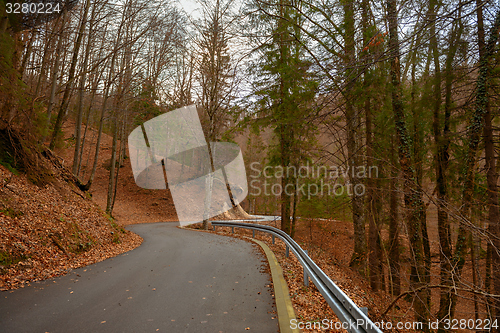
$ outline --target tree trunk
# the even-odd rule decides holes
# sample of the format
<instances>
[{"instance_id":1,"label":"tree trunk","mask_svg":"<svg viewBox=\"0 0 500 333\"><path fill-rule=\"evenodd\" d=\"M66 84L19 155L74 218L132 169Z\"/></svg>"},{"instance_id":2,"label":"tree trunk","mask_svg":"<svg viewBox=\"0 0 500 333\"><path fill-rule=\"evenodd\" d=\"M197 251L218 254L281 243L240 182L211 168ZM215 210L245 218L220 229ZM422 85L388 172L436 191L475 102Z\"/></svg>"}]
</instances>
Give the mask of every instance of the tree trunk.
<instances>
[{"instance_id":1,"label":"tree trunk","mask_svg":"<svg viewBox=\"0 0 500 333\"><path fill-rule=\"evenodd\" d=\"M291 235L289 235L293 238L295 237L296 229L296 213L297 203L299 199L296 188L295 184L293 187L294 190L293 193L292 215L291 222Z\"/></svg>"},{"instance_id":2,"label":"tree trunk","mask_svg":"<svg viewBox=\"0 0 500 333\"><path fill-rule=\"evenodd\" d=\"M88 33L88 39L81 71L82 71L79 84L79 91L78 104L77 119L75 131L75 149L73 159L72 173L78 178L78 170L79 170L81 161L80 156L81 156L80 151L82 149L81 144L81 130L83 114L83 107L84 91L86 79L86 74L90 53L93 30L93 23L95 15L95 9L92 14L91 21ZM82 26L80 30L83 33L86 23L88 12L90 5L90 0L87 0L85 6L84 14L82 20Z\"/></svg>"},{"instance_id":3,"label":"tree trunk","mask_svg":"<svg viewBox=\"0 0 500 333\"><path fill-rule=\"evenodd\" d=\"M450 123L452 103L452 93L453 71L452 64L457 50L457 46L461 35L461 23L455 22L458 26L454 25L450 37L450 43L446 60L445 77L445 90L444 121L442 135L439 120L439 106L434 111L434 139L436 146L436 181L438 200L438 232L441 250L440 253L440 266L441 284L445 286L452 286L454 282L451 263L452 257L452 251L450 225L446 208L448 201L448 185L446 179L446 175L449 163L450 129ZM441 320L446 319L450 319L451 298L448 290L442 290L440 297L440 307L436 317ZM439 89L439 99L441 99L441 84L434 89ZM440 327L439 332L445 332ZM434 53L437 53L437 47Z\"/></svg>"},{"instance_id":4,"label":"tree trunk","mask_svg":"<svg viewBox=\"0 0 500 333\"><path fill-rule=\"evenodd\" d=\"M383 285L381 260L382 254L380 234L379 225L376 223L377 217L374 215L378 213L375 206L377 205L376 201L378 201L373 195L375 188L375 182L369 174L366 183L366 190L365 194L367 215L369 223L369 250L368 255L370 284L373 290L376 291L381 290ZM370 97L368 92L369 90L369 84L365 74L364 84L363 84L365 96L364 107L366 123L366 169L369 170L371 164L374 162L373 157L372 119Z\"/></svg>"},{"instance_id":5,"label":"tree trunk","mask_svg":"<svg viewBox=\"0 0 500 333\"><path fill-rule=\"evenodd\" d=\"M112 79L114 74L114 69L120 43L122 37L121 34L124 23L124 18L123 18L119 27L117 33L112 56L109 70L107 78L105 82L104 94L101 108L100 119L98 134L94 159L92 171L88 181L85 186L85 190L89 190L93 182L96 173L97 167L100 148L100 144L102 136L102 132L104 123L104 118L108 100L109 96L109 91L112 83Z\"/></svg>"},{"instance_id":6,"label":"tree trunk","mask_svg":"<svg viewBox=\"0 0 500 333\"><path fill-rule=\"evenodd\" d=\"M56 49L56 54L54 63L53 68L51 72L51 90L46 113L47 113L46 125L44 131L42 138L42 142L44 142L47 135L49 134L50 126L51 115L54 103L55 95L57 87L57 81L59 70L61 57L60 56L62 49L63 33L66 23L66 11L65 9L61 18L61 26L59 30L59 36L58 43Z\"/></svg>"},{"instance_id":7,"label":"tree trunk","mask_svg":"<svg viewBox=\"0 0 500 333\"><path fill-rule=\"evenodd\" d=\"M352 70L347 70L345 78L346 86L344 95L346 100L346 109L345 113L346 117L347 137L348 163L348 172L352 188L356 189L358 185L363 186L361 179L357 175L357 168L362 166L360 138L360 113L354 105L354 98L353 94L356 81L355 76ZM354 190L351 197L352 209L352 214L354 229L354 250L351 258L350 265L364 275L366 270L367 250L365 227L364 204L364 197L356 194ZM345 36L345 53L344 64L347 69L355 65L355 42L354 9L354 2L346 0L342 2L344 14Z\"/></svg>"},{"instance_id":8,"label":"tree trunk","mask_svg":"<svg viewBox=\"0 0 500 333\"><path fill-rule=\"evenodd\" d=\"M211 205L213 185L214 179L213 177L215 170L213 157L215 152L213 151L215 147L210 140L207 144L208 152L209 154L210 164L207 171L208 177L206 178L205 187L204 215L202 224L203 230L208 230L210 227L209 216L208 216ZM209 141L211 136L209 135Z\"/></svg>"},{"instance_id":9,"label":"tree trunk","mask_svg":"<svg viewBox=\"0 0 500 333\"><path fill-rule=\"evenodd\" d=\"M462 203L460 211L461 220L460 222L452 265L455 269L455 279L460 278L465 262L465 256L468 248L467 235L467 224L470 220L474 185L476 158L482 133L484 129L485 121L488 116L488 105L489 101L488 92L488 83L490 76L489 62L494 54L500 27L500 9L496 14L495 20L490 32L489 38L484 50L483 56L480 60L479 73L477 80L476 103L476 108L472 115L467 135L468 147L466 155L462 196ZM498 212L498 199L492 202L492 198L497 198L496 182L493 183L494 169L491 164L486 167L493 171L489 171L489 180L487 176L488 187L489 207L493 211L493 215L488 216L497 219L489 222L492 228L494 250L492 259L493 271L500 271L500 259L496 250L500 248L500 236ZM495 274L493 280L495 293L500 292L500 274ZM455 310L457 295L452 293L452 306L450 310L453 316ZM496 306L500 305L500 301L496 300ZM488 164L491 160L492 156L489 156ZM500 315L497 310L496 316ZM498 318L491 318L494 320Z\"/></svg>"},{"instance_id":10,"label":"tree trunk","mask_svg":"<svg viewBox=\"0 0 500 333\"><path fill-rule=\"evenodd\" d=\"M52 33L48 38L44 49L41 67L39 76L37 82L36 88L35 89L34 98L38 98L41 88L42 90L43 83L42 83L45 79L45 75L46 69L48 65L48 61L49 53L52 53L53 50L52 47L54 36ZM47 29L48 28L48 24L46 24ZM55 21L59 23L59 20ZM56 26L55 24L54 27Z\"/></svg>"},{"instance_id":11,"label":"tree trunk","mask_svg":"<svg viewBox=\"0 0 500 333\"><path fill-rule=\"evenodd\" d=\"M118 137L119 131L119 126L118 113L115 108L113 119L114 117L113 128L113 137L112 144L110 172L109 177L108 188L106 209L106 213L108 213L111 217L112 211L112 207L114 190L115 182L116 162Z\"/></svg>"},{"instance_id":12,"label":"tree trunk","mask_svg":"<svg viewBox=\"0 0 500 333\"><path fill-rule=\"evenodd\" d=\"M37 30L35 29L31 29L31 36L29 40L28 44L26 47L25 53L21 62L21 64L19 70L20 76L22 81L24 79L24 75L26 68L27 62L31 54L33 42L37 34Z\"/></svg>"},{"instance_id":13,"label":"tree trunk","mask_svg":"<svg viewBox=\"0 0 500 333\"><path fill-rule=\"evenodd\" d=\"M407 211L407 226L410 245L411 259L410 288L415 289L420 288L425 285L426 279L422 233L421 218L424 208L420 192L413 167L411 152L411 141L407 131L402 96L401 80L400 78L401 72L399 60L400 56L398 32L397 5L397 0L387 0L387 11L389 30L389 50L391 53L391 70L390 68L392 87L392 106L399 147L398 149L399 157L399 162L402 170L404 181L404 200ZM424 331L429 331L428 323L429 311L426 304L428 291L424 289L419 289L414 298L415 304L415 316L417 321L422 322Z\"/></svg>"},{"instance_id":14,"label":"tree trunk","mask_svg":"<svg viewBox=\"0 0 500 333\"><path fill-rule=\"evenodd\" d=\"M291 159L291 145L289 123L290 117L284 114L285 102L289 96L288 87L290 83L280 73L279 80L280 85L279 92L279 111L283 114L283 118L276 128L279 140L280 148L280 163L284 170L290 165ZM285 66L289 65L290 57L290 43L291 37L287 29L287 20L289 8L286 5L286 1L280 0L279 3L280 16L278 19L278 29L279 57L280 65ZM290 181L286 172L281 179L281 187L282 189L280 198L281 210L281 229L289 235L291 234L291 227L290 212L291 198L288 192L284 190Z\"/></svg>"},{"instance_id":15,"label":"tree trunk","mask_svg":"<svg viewBox=\"0 0 500 333\"><path fill-rule=\"evenodd\" d=\"M112 212L114 207L117 195L117 191L119 180L119 172L123 164L124 157L126 153L125 138L125 132L127 116L127 113L126 113L122 122L121 130L120 135L120 144L118 162L118 169L116 170L116 174L114 188L113 198L110 211Z\"/></svg>"},{"instance_id":16,"label":"tree trunk","mask_svg":"<svg viewBox=\"0 0 500 333\"><path fill-rule=\"evenodd\" d=\"M395 138L391 138L391 161L393 166L390 171L390 183L389 187L390 193L390 202L389 225L389 260L390 282L390 293L394 296L401 294L400 271L400 253L399 236L398 191L397 184L398 172L395 166L397 162L397 159L395 155Z\"/></svg>"},{"instance_id":17,"label":"tree trunk","mask_svg":"<svg viewBox=\"0 0 500 333\"><path fill-rule=\"evenodd\" d=\"M70 67L68 75L68 79L61 104L56 121L52 135L52 138L49 146L50 150L55 148L57 138L61 129L63 120L69 103L69 99L72 88L79 51L83 37L83 31L84 33L89 8L90 6L90 0L87 0L85 6L81 24L80 25L77 38L75 42L73 53L72 61ZM81 117L80 120L81 123Z\"/></svg>"},{"instance_id":18,"label":"tree trunk","mask_svg":"<svg viewBox=\"0 0 500 333\"><path fill-rule=\"evenodd\" d=\"M99 127L95 153L92 171L88 181L85 186L85 190L89 190L93 182L97 168L99 154L103 128L104 122L104 118L108 100L109 95L109 91L111 84L111 79L114 68L116 58L116 50L113 55L112 58L107 80L105 84L104 98L102 103L100 117ZM117 44L118 46L120 36L118 34L117 40L115 46L115 50L117 49Z\"/></svg>"},{"instance_id":19,"label":"tree trunk","mask_svg":"<svg viewBox=\"0 0 500 333\"><path fill-rule=\"evenodd\" d=\"M94 78L91 89L92 92L87 111L87 118L85 130L84 135L82 141L82 148L80 152L80 161L79 168L77 172L79 176L82 164L81 162L83 151L84 151L86 134L90 125L91 125L90 116L92 109L93 104L102 73L103 72L98 73L94 73ZM92 138L90 146L85 165L86 167L85 171L82 177L84 179L88 170L88 167L91 154L92 155L90 147L92 147L92 143L95 137L95 132Z\"/></svg>"},{"instance_id":20,"label":"tree trunk","mask_svg":"<svg viewBox=\"0 0 500 333\"><path fill-rule=\"evenodd\" d=\"M279 132L280 144L281 165L285 171L290 164L291 156L290 145L288 136L291 135L288 130L287 124L281 124ZM289 235L291 235L291 209L290 211L291 203L291 196L288 191L282 190L281 193L281 229ZM285 190L290 182L286 171L281 179L281 188Z\"/></svg>"},{"instance_id":21,"label":"tree trunk","mask_svg":"<svg viewBox=\"0 0 500 333\"><path fill-rule=\"evenodd\" d=\"M383 289L384 282L382 260L383 255L381 243L379 219L376 215L381 202L376 194L374 197L374 192L376 188L376 180L372 179L369 173L366 180L365 202L366 204L366 214L369 224L368 247L369 245L368 258L369 275L371 288L375 291ZM370 79L371 75L369 62L374 61L367 51L363 59L366 67L364 74L363 85L364 103L363 107L365 116L366 158L366 168L368 171L375 161L373 158L373 135L372 128L373 120L371 99L372 101L371 84ZM370 6L368 0L362 0L362 19L361 19L363 35L363 45L368 45L372 36L369 31L369 16Z\"/></svg>"},{"instance_id":22,"label":"tree trunk","mask_svg":"<svg viewBox=\"0 0 500 333\"><path fill-rule=\"evenodd\" d=\"M500 242L498 238L500 235L500 216L498 196L498 175L496 171L496 162L492 118L488 94L488 82L485 82L486 87L485 91L486 101L484 101L484 134L485 156L485 165L487 177L488 211L488 221L494 236L493 241L495 251L492 251L492 255L493 271L498 273L493 277L493 282L495 294L500 295L500 278L498 272L500 271L500 258L498 252L500 248ZM478 31L481 66L488 66L488 62L490 55L484 53L490 51L485 49L483 17L481 0L477 0L477 9ZM493 304L495 311L495 317L491 319L500 322L500 300L496 299ZM483 97L478 93L477 98Z\"/></svg>"}]
</instances>

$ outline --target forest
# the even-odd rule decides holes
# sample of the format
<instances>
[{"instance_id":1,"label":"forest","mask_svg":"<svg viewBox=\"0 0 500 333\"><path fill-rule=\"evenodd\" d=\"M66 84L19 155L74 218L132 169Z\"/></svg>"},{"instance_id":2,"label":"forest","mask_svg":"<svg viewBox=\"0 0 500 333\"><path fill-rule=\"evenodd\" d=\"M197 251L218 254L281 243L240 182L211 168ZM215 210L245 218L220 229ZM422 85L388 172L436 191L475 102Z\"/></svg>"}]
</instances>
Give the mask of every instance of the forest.
<instances>
[{"instance_id":1,"label":"forest","mask_svg":"<svg viewBox=\"0 0 500 333\"><path fill-rule=\"evenodd\" d=\"M438 332L457 331L444 325L453 320L491 321L491 331L500 331L500 217L498 187L499 129L498 125L500 4L493 0L412 0L356 1L344 0L209 0L190 5L163 0L62 0L54 13L14 12L8 0L0 1L0 127L1 133L0 164L10 167L14 162L5 142L14 131L32 150L44 145L53 151L69 143L63 139L62 128L69 121L74 124L72 172L82 190L88 191L94 182L103 133L113 136L106 212L112 215L121 167L127 160L127 138L130 132L145 121L184 106L196 104L207 140L236 142L241 145L247 169L249 194L242 206L249 214L281 215L281 229L293 236L300 219L345 219L353 225L350 266L369 281L372 290L389 293L395 301L403 298L412 304L415 320L424 323L424 332L437 331L427 323L439 320ZM457 303L467 304L468 312L457 311Z\"/></svg>"}]
</instances>

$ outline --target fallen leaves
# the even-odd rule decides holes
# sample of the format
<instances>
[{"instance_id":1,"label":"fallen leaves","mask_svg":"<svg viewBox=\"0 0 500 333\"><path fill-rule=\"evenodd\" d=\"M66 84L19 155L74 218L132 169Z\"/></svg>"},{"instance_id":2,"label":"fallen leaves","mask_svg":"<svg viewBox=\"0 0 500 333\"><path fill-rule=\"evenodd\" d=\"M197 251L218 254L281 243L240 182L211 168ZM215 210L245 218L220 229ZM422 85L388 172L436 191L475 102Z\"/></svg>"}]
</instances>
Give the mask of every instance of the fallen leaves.
<instances>
[{"instance_id":1,"label":"fallen leaves","mask_svg":"<svg viewBox=\"0 0 500 333\"><path fill-rule=\"evenodd\" d=\"M13 177L9 185L13 190L0 189L0 210L9 214L0 213L0 290L8 290L23 287L31 282L64 275L73 269L98 262L130 250L141 244L143 238L124 230L118 225L106 218L97 205L89 199L84 199L75 193L77 188L61 179L56 179L53 184L49 184L42 188L34 185L23 175ZM11 173L0 165L0 180L9 177ZM118 235L120 243L115 241Z\"/></svg>"},{"instance_id":2,"label":"fallen leaves","mask_svg":"<svg viewBox=\"0 0 500 333\"><path fill-rule=\"evenodd\" d=\"M277 239L273 245L271 235L258 233L255 238L265 242L271 249L277 258L282 268L285 279L288 285L290 295L295 312L297 318L304 322L311 322L323 319L338 321L338 319L327 303L312 282L309 283L309 287L304 286L303 281L303 269L301 264L291 252L288 258L285 255L285 247L284 243ZM335 260L321 249L313 246L307 248L301 243L302 247L309 250L309 255L322 270L360 307L369 307L373 315L370 317L375 321L380 308L385 309L388 298L371 292L365 280L355 278L348 267L339 267L345 258ZM251 238L252 232L248 230L238 229L236 234L232 234L231 228L218 227L216 233L248 240L240 236L244 235ZM324 332L320 330L308 329L304 329L303 332ZM261 252L261 248L256 245L256 249ZM267 270L263 269L264 273L270 274ZM272 288L272 283L266 286ZM263 266L267 266L267 260ZM274 298L273 289L271 293ZM274 315L272 319L278 318ZM338 332L348 332L344 330ZM344 254L348 256L349 252Z\"/></svg>"}]
</instances>

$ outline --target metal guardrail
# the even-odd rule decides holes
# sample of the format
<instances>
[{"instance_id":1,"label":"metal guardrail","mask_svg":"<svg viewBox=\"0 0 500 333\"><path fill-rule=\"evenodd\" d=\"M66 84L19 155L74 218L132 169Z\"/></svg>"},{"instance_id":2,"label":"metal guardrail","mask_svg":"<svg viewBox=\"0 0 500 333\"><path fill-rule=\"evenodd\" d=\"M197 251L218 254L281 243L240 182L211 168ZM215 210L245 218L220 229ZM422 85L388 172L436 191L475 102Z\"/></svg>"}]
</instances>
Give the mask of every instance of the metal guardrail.
<instances>
[{"instance_id":1,"label":"metal guardrail","mask_svg":"<svg viewBox=\"0 0 500 333\"><path fill-rule=\"evenodd\" d=\"M255 231L259 231L269 233L273 236L273 243L276 236L282 240L286 245L287 257L290 248L304 268L304 283L308 283L307 276L311 279L339 319L344 324L343 328L352 333L383 333L368 317L367 314L352 301L313 261L303 249L287 234L281 230L270 226L247 223L219 221L211 221L214 231L216 226L231 227L234 234L234 228L243 228L252 230L255 238Z\"/></svg>"}]
</instances>

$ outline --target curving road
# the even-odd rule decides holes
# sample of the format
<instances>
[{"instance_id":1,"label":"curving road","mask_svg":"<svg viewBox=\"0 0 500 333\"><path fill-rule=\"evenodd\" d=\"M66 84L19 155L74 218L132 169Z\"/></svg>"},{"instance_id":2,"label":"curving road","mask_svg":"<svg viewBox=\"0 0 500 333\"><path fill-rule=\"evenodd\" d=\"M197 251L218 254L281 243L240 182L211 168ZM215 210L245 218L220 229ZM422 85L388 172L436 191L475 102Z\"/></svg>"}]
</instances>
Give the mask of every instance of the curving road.
<instances>
[{"instance_id":1,"label":"curving road","mask_svg":"<svg viewBox=\"0 0 500 333\"><path fill-rule=\"evenodd\" d=\"M269 275L261 272L264 257L245 241L207 233L184 230L175 227L176 223L136 224L128 228L145 238L143 244L134 250L103 262L75 270L63 277L36 283L29 287L11 292L0 292L0 328L1 332L158 332L225 332L279 332L272 291L269 287Z\"/></svg>"}]
</instances>

